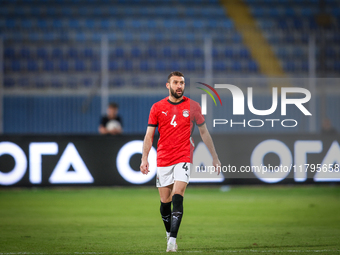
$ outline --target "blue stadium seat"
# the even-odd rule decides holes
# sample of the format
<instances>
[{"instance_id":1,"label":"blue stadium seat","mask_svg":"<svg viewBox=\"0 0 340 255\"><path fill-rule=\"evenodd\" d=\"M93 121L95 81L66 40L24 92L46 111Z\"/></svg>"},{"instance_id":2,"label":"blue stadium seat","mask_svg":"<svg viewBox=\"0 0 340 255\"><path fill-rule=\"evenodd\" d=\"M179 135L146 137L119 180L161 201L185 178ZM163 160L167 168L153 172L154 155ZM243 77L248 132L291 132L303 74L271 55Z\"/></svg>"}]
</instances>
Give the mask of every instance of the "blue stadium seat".
<instances>
[{"instance_id":1,"label":"blue stadium seat","mask_svg":"<svg viewBox=\"0 0 340 255\"><path fill-rule=\"evenodd\" d=\"M193 57L195 58L199 58L203 57L204 54L202 49L200 48L194 48L193 51Z\"/></svg>"},{"instance_id":2,"label":"blue stadium seat","mask_svg":"<svg viewBox=\"0 0 340 255\"><path fill-rule=\"evenodd\" d=\"M232 66L232 70L236 72L240 72L242 70L242 66L241 62L237 61L233 61Z\"/></svg>"},{"instance_id":3,"label":"blue stadium seat","mask_svg":"<svg viewBox=\"0 0 340 255\"><path fill-rule=\"evenodd\" d=\"M250 59L250 53L248 49L246 48L241 48L239 52L239 55L241 58Z\"/></svg>"},{"instance_id":4,"label":"blue stadium seat","mask_svg":"<svg viewBox=\"0 0 340 255\"><path fill-rule=\"evenodd\" d=\"M20 61L16 60L13 60L11 63L11 70L16 72L17 71L21 71L21 65Z\"/></svg>"},{"instance_id":5,"label":"blue stadium seat","mask_svg":"<svg viewBox=\"0 0 340 255\"><path fill-rule=\"evenodd\" d=\"M131 56L134 58L139 58L141 55L141 49L136 46L134 46L131 50Z\"/></svg>"},{"instance_id":6,"label":"blue stadium seat","mask_svg":"<svg viewBox=\"0 0 340 255\"><path fill-rule=\"evenodd\" d=\"M60 80L59 78L52 78L51 82L51 86L54 88L60 88L64 85L63 84Z\"/></svg>"},{"instance_id":7,"label":"blue stadium seat","mask_svg":"<svg viewBox=\"0 0 340 255\"><path fill-rule=\"evenodd\" d=\"M46 29L47 27L47 21L44 19L38 19L37 22L37 28L42 29Z\"/></svg>"},{"instance_id":8,"label":"blue stadium seat","mask_svg":"<svg viewBox=\"0 0 340 255\"><path fill-rule=\"evenodd\" d=\"M232 48L226 48L224 52L224 56L227 58L233 58L234 56L234 52Z\"/></svg>"},{"instance_id":9,"label":"blue stadium seat","mask_svg":"<svg viewBox=\"0 0 340 255\"><path fill-rule=\"evenodd\" d=\"M279 58L283 58L284 59L288 57L289 55L287 49L285 47L281 47L277 49L276 54Z\"/></svg>"},{"instance_id":10,"label":"blue stadium seat","mask_svg":"<svg viewBox=\"0 0 340 255\"><path fill-rule=\"evenodd\" d=\"M102 38L102 37L101 33L95 32L93 34L92 32L91 39L92 41L96 42L100 42Z\"/></svg>"},{"instance_id":11,"label":"blue stadium seat","mask_svg":"<svg viewBox=\"0 0 340 255\"><path fill-rule=\"evenodd\" d=\"M14 19L6 19L6 23L5 24L7 29L12 29L16 27L16 20Z\"/></svg>"},{"instance_id":12,"label":"blue stadium seat","mask_svg":"<svg viewBox=\"0 0 340 255\"><path fill-rule=\"evenodd\" d=\"M116 21L116 24L115 24L118 29L123 30L124 30L126 25L125 26L125 21L121 19L120 19Z\"/></svg>"},{"instance_id":13,"label":"blue stadium seat","mask_svg":"<svg viewBox=\"0 0 340 255\"><path fill-rule=\"evenodd\" d=\"M115 77L113 80L112 85L115 87L121 87L125 85L125 82L123 78L119 77Z\"/></svg>"},{"instance_id":14,"label":"blue stadium seat","mask_svg":"<svg viewBox=\"0 0 340 255\"><path fill-rule=\"evenodd\" d=\"M212 51L212 55L214 59L215 57L215 59L220 57L220 54L218 49L217 48L213 48Z\"/></svg>"},{"instance_id":15,"label":"blue stadium seat","mask_svg":"<svg viewBox=\"0 0 340 255\"><path fill-rule=\"evenodd\" d=\"M303 52L302 48L298 47L294 47L293 50L292 55L293 53L294 58L302 58L304 56L304 52Z\"/></svg>"},{"instance_id":16,"label":"blue stadium seat","mask_svg":"<svg viewBox=\"0 0 340 255\"><path fill-rule=\"evenodd\" d=\"M39 88L43 88L47 87L47 85L45 81L38 78L38 79L35 80L35 87Z\"/></svg>"},{"instance_id":17,"label":"blue stadium seat","mask_svg":"<svg viewBox=\"0 0 340 255\"><path fill-rule=\"evenodd\" d=\"M93 58L94 56L93 49L91 48L85 48L83 52L83 56L87 58Z\"/></svg>"},{"instance_id":18,"label":"blue stadium seat","mask_svg":"<svg viewBox=\"0 0 340 255\"><path fill-rule=\"evenodd\" d=\"M68 20L68 26L73 29L79 29L80 27L79 20L77 19L73 19L75 18Z\"/></svg>"},{"instance_id":19,"label":"blue stadium seat","mask_svg":"<svg viewBox=\"0 0 340 255\"><path fill-rule=\"evenodd\" d=\"M335 49L331 47L327 48L326 47L325 54L327 57L328 58L336 58L337 56Z\"/></svg>"},{"instance_id":20,"label":"blue stadium seat","mask_svg":"<svg viewBox=\"0 0 340 255\"><path fill-rule=\"evenodd\" d=\"M124 70L127 71L132 71L133 69L133 62L130 60L125 60L124 63Z\"/></svg>"},{"instance_id":21,"label":"blue stadium seat","mask_svg":"<svg viewBox=\"0 0 340 255\"><path fill-rule=\"evenodd\" d=\"M43 58L43 59L47 58L48 54L47 56L47 52L46 48L37 48L36 52L36 56L39 58Z\"/></svg>"},{"instance_id":22,"label":"blue stadium seat","mask_svg":"<svg viewBox=\"0 0 340 255\"><path fill-rule=\"evenodd\" d=\"M86 41L86 36L83 32L79 32L75 34L75 40L78 42L82 42L82 43Z\"/></svg>"},{"instance_id":23,"label":"blue stadium seat","mask_svg":"<svg viewBox=\"0 0 340 255\"><path fill-rule=\"evenodd\" d=\"M117 61L109 61L109 70L112 71L117 71L119 69L119 65L118 65Z\"/></svg>"},{"instance_id":24,"label":"blue stadium seat","mask_svg":"<svg viewBox=\"0 0 340 255\"><path fill-rule=\"evenodd\" d=\"M292 72L296 70L296 67L295 62L291 61L288 61L284 62L283 66L284 70L288 72Z\"/></svg>"},{"instance_id":25,"label":"blue stadium seat","mask_svg":"<svg viewBox=\"0 0 340 255\"><path fill-rule=\"evenodd\" d=\"M102 8L98 7L97 7L93 9L92 10L92 14L98 16L102 16L103 15L103 11Z\"/></svg>"},{"instance_id":26,"label":"blue stadium seat","mask_svg":"<svg viewBox=\"0 0 340 255\"><path fill-rule=\"evenodd\" d=\"M86 19L85 23L86 27L86 28L93 29L95 26L95 21L92 19Z\"/></svg>"},{"instance_id":27,"label":"blue stadium seat","mask_svg":"<svg viewBox=\"0 0 340 255\"><path fill-rule=\"evenodd\" d=\"M163 42L164 40L164 36L165 38L164 33L156 33L155 36L155 40L159 42Z\"/></svg>"},{"instance_id":28,"label":"blue stadium seat","mask_svg":"<svg viewBox=\"0 0 340 255\"><path fill-rule=\"evenodd\" d=\"M180 70L181 68L180 69L180 65L179 61L171 61L169 64L169 69L172 70Z\"/></svg>"},{"instance_id":29,"label":"blue stadium seat","mask_svg":"<svg viewBox=\"0 0 340 255\"><path fill-rule=\"evenodd\" d=\"M242 41L242 36L241 35L237 33L233 33L232 36L232 42L235 43L241 43Z\"/></svg>"},{"instance_id":30,"label":"blue stadium seat","mask_svg":"<svg viewBox=\"0 0 340 255\"><path fill-rule=\"evenodd\" d=\"M91 71L96 72L100 71L101 69L101 65L100 61L96 60L95 61L91 61L91 68L90 66ZM112 71L110 67L110 63L112 62L109 62L109 70L110 70Z\"/></svg>"},{"instance_id":31,"label":"blue stadium seat","mask_svg":"<svg viewBox=\"0 0 340 255\"><path fill-rule=\"evenodd\" d=\"M193 61L187 61L186 64L186 70L191 71L195 71L196 69L195 62Z\"/></svg>"},{"instance_id":32,"label":"blue stadium seat","mask_svg":"<svg viewBox=\"0 0 340 255\"><path fill-rule=\"evenodd\" d=\"M83 60L79 59L78 59L76 60L75 61L75 70L78 71L84 71L85 69L85 62Z\"/></svg>"},{"instance_id":33,"label":"blue stadium seat","mask_svg":"<svg viewBox=\"0 0 340 255\"><path fill-rule=\"evenodd\" d=\"M44 63L43 70L46 71L53 71L54 69L54 65L53 61L49 60L45 60Z\"/></svg>"},{"instance_id":34,"label":"blue stadium seat","mask_svg":"<svg viewBox=\"0 0 340 255\"><path fill-rule=\"evenodd\" d=\"M124 51L124 49L122 48L116 48L115 51L115 57L122 58L125 56Z\"/></svg>"},{"instance_id":35,"label":"blue stadium seat","mask_svg":"<svg viewBox=\"0 0 340 255\"><path fill-rule=\"evenodd\" d=\"M141 33L140 32L138 41L147 42L151 40L151 34L149 33Z\"/></svg>"},{"instance_id":36,"label":"blue stadium seat","mask_svg":"<svg viewBox=\"0 0 340 255\"><path fill-rule=\"evenodd\" d=\"M294 26L295 29L300 30L303 28L302 19L298 18L294 18L293 22Z\"/></svg>"},{"instance_id":37,"label":"blue stadium seat","mask_svg":"<svg viewBox=\"0 0 340 255\"><path fill-rule=\"evenodd\" d=\"M78 52L76 48L71 47L71 48L68 49L67 56L70 58L77 58L78 56Z\"/></svg>"},{"instance_id":38,"label":"blue stadium seat","mask_svg":"<svg viewBox=\"0 0 340 255\"><path fill-rule=\"evenodd\" d=\"M225 61L214 61L213 65L213 69L216 71L224 71L226 70L226 66L224 62Z\"/></svg>"},{"instance_id":39,"label":"blue stadium seat","mask_svg":"<svg viewBox=\"0 0 340 255\"><path fill-rule=\"evenodd\" d=\"M158 56L157 51L154 47L150 47L147 49L147 53L148 57L152 58L156 58Z\"/></svg>"},{"instance_id":40,"label":"blue stadium seat","mask_svg":"<svg viewBox=\"0 0 340 255\"><path fill-rule=\"evenodd\" d=\"M193 25L194 29L203 29L204 28L204 24L202 20L193 20Z\"/></svg>"},{"instance_id":41,"label":"blue stadium seat","mask_svg":"<svg viewBox=\"0 0 340 255\"><path fill-rule=\"evenodd\" d=\"M149 19L146 24L147 28L150 29L155 29L157 26L156 21L153 19Z\"/></svg>"},{"instance_id":42,"label":"blue stadium seat","mask_svg":"<svg viewBox=\"0 0 340 255\"><path fill-rule=\"evenodd\" d=\"M31 29L33 28L33 24L31 19L22 19L21 22L20 27L26 29Z\"/></svg>"},{"instance_id":43,"label":"blue stadium seat","mask_svg":"<svg viewBox=\"0 0 340 255\"><path fill-rule=\"evenodd\" d=\"M105 29L105 30L109 29L110 25L110 23L108 19L102 19L100 22L100 27L101 29Z\"/></svg>"},{"instance_id":44,"label":"blue stadium seat","mask_svg":"<svg viewBox=\"0 0 340 255\"><path fill-rule=\"evenodd\" d=\"M29 87L29 79L25 77L21 78L19 78L18 81L19 86L25 88Z\"/></svg>"},{"instance_id":45,"label":"blue stadium seat","mask_svg":"<svg viewBox=\"0 0 340 255\"><path fill-rule=\"evenodd\" d=\"M38 65L36 61L34 60L28 60L27 63L27 70L30 71L38 71Z\"/></svg>"},{"instance_id":46,"label":"blue stadium seat","mask_svg":"<svg viewBox=\"0 0 340 255\"><path fill-rule=\"evenodd\" d=\"M15 52L14 48L5 48L4 53L4 57L7 58L14 58L15 56Z\"/></svg>"},{"instance_id":47,"label":"blue stadium seat","mask_svg":"<svg viewBox=\"0 0 340 255\"><path fill-rule=\"evenodd\" d=\"M183 58L187 58L188 53L187 55L187 49L183 47L180 47L178 50L178 57Z\"/></svg>"},{"instance_id":48,"label":"blue stadium seat","mask_svg":"<svg viewBox=\"0 0 340 255\"><path fill-rule=\"evenodd\" d=\"M54 48L52 51L52 57L55 58L61 58L63 55L63 53L61 49L59 48Z\"/></svg>"},{"instance_id":49,"label":"blue stadium seat","mask_svg":"<svg viewBox=\"0 0 340 255\"><path fill-rule=\"evenodd\" d=\"M164 47L162 51L164 57L168 58L172 57L172 49L169 47Z\"/></svg>"},{"instance_id":50,"label":"blue stadium seat","mask_svg":"<svg viewBox=\"0 0 340 255\"><path fill-rule=\"evenodd\" d=\"M164 71L166 68L165 62L161 60L159 60L156 62L156 66L155 66L157 71Z\"/></svg>"},{"instance_id":51,"label":"blue stadium seat","mask_svg":"<svg viewBox=\"0 0 340 255\"><path fill-rule=\"evenodd\" d=\"M62 17L63 16L69 16L73 15L73 12L71 8L67 7L63 7L61 10Z\"/></svg>"},{"instance_id":52,"label":"blue stadium seat","mask_svg":"<svg viewBox=\"0 0 340 255\"><path fill-rule=\"evenodd\" d=\"M247 64L248 66L248 71L254 72L258 72L259 67L258 66L258 65L255 61L251 60L250 61L249 60Z\"/></svg>"},{"instance_id":53,"label":"blue stadium seat","mask_svg":"<svg viewBox=\"0 0 340 255\"><path fill-rule=\"evenodd\" d=\"M23 48L21 48L20 52L20 56L23 58L30 58L31 53L30 55L30 49L26 47Z\"/></svg>"},{"instance_id":54,"label":"blue stadium seat","mask_svg":"<svg viewBox=\"0 0 340 255\"><path fill-rule=\"evenodd\" d=\"M59 29L63 27L62 20L58 19L53 19L52 24L54 28L59 28Z\"/></svg>"},{"instance_id":55,"label":"blue stadium seat","mask_svg":"<svg viewBox=\"0 0 340 255\"><path fill-rule=\"evenodd\" d=\"M56 8L52 7L47 7L46 12L46 13L48 17L55 16L56 14Z\"/></svg>"},{"instance_id":56,"label":"blue stadium seat","mask_svg":"<svg viewBox=\"0 0 340 255\"><path fill-rule=\"evenodd\" d=\"M14 87L15 83L14 79L10 77L5 77L4 80L4 86L5 88L9 88Z\"/></svg>"},{"instance_id":57,"label":"blue stadium seat","mask_svg":"<svg viewBox=\"0 0 340 255\"><path fill-rule=\"evenodd\" d=\"M140 63L140 70L143 71L149 71L150 69L149 64L147 60L142 60Z\"/></svg>"},{"instance_id":58,"label":"blue stadium seat","mask_svg":"<svg viewBox=\"0 0 340 255\"><path fill-rule=\"evenodd\" d=\"M60 60L59 63L59 70L62 71L69 71L69 65L68 61L64 60Z\"/></svg>"},{"instance_id":59,"label":"blue stadium seat","mask_svg":"<svg viewBox=\"0 0 340 255\"><path fill-rule=\"evenodd\" d=\"M306 72L309 70L309 65L308 61L303 61L301 67L302 70Z\"/></svg>"},{"instance_id":60,"label":"blue stadium seat","mask_svg":"<svg viewBox=\"0 0 340 255\"><path fill-rule=\"evenodd\" d=\"M94 82L91 78L86 78L82 79L82 85L85 87L89 87L93 86Z\"/></svg>"}]
</instances>

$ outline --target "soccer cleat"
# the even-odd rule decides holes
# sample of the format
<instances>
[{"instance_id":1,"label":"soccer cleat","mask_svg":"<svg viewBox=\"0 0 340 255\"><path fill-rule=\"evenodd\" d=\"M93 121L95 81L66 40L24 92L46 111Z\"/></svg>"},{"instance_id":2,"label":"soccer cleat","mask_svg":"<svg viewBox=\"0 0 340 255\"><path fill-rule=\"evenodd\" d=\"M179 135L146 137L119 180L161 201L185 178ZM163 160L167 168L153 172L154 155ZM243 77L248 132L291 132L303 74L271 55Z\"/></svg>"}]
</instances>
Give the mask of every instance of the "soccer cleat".
<instances>
[{"instance_id":1,"label":"soccer cleat","mask_svg":"<svg viewBox=\"0 0 340 255\"><path fill-rule=\"evenodd\" d=\"M167 249L166 252L177 252L178 247L176 242L175 244L169 242L167 245Z\"/></svg>"}]
</instances>

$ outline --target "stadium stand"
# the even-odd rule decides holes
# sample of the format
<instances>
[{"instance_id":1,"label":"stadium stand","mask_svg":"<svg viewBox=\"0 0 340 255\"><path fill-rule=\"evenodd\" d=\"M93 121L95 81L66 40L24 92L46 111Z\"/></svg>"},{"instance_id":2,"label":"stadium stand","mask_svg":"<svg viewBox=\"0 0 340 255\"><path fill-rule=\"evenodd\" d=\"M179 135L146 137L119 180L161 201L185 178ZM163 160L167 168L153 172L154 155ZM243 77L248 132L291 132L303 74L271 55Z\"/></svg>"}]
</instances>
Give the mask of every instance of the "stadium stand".
<instances>
[{"instance_id":1,"label":"stadium stand","mask_svg":"<svg viewBox=\"0 0 340 255\"><path fill-rule=\"evenodd\" d=\"M149 0L141 2L136 0L120 1L111 1L105 0L80 2L75 0L69 1L55 0L47 2L42 0L21 0L17 1L1 0L0 27L1 34L4 39L5 71L5 77L13 77L5 80L5 87L11 88L19 85L19 75L26 74L39 75L43 73L53 76L85 73L91 79L98 77L100 70L100 42L103 34L108 35L110 52L109 56L110 86L116 86L131 85L131 81L150 74L154 77L169 72L174 69L181 69L187 76L196 77L202 77L204 65L203 39L209 35L213 38L214 66L214 74L218 76L226 73L243 74L258 74L258 66L243 43L240 34L236 31L232 21L226 15L225 11L217 0L209 1L190 0L170 1L157 1ZM32 78L29 87L39 87ZM133 83L142 86L148 86L149 82ZM155 83L164 84L163 77ZM79 81L79 86L90 86ZM47 87L52 85L52 81L48 81Z\"/></svg>"},{"instance_id":2,"label":"stadium stand","mask_svg":"<svg viewBox=\"0 0 340 255\"><path fill-rule=\"evenodd\" d=\"M275 0L271 1L261 0L243 0L248 4L251 14L256 18L257 22L267 40L271 45L273 50L280 61L285 71L291 75L306 75L308 71L308 42L310 35L315 35L317 46L316 52L317 56L317 68L319 77L339 77L339 69L338 65L340 58L339 37L340 15L340 0L311 0L307 1L303 0L294 1L288 0Z\"/></svg>"}]
</instances>

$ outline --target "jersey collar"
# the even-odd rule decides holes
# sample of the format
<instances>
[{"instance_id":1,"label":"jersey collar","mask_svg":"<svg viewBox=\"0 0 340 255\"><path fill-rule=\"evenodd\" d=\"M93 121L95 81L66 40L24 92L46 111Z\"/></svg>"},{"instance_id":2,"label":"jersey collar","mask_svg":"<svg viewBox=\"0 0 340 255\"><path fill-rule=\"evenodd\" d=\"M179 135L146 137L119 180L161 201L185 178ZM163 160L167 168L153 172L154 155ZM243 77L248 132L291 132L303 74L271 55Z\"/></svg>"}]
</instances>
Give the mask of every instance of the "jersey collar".
<instances>
[{"instance_id":1,"label":"jersey collar","mask_svg":"<svg viewBox=\"0 0 340 255\"><path fill-rule=\"evenodd\" d=\"M170 104L177 105L181 103L185 100L183 96L183 99L180 101L176 103L173 102L168 99L167 100Z\"/></svg>"}]
</instances>

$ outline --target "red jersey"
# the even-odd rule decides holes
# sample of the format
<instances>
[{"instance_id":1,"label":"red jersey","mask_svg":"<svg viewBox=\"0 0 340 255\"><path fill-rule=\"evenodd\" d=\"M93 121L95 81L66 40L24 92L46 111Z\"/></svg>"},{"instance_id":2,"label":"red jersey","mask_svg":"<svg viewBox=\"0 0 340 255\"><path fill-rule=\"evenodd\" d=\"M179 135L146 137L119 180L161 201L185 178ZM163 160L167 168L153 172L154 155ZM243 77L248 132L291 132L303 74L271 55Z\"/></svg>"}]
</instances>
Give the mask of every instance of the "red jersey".
<instances>
[{"instance_id":1,"label":"red jersey","mask_svg":"<svg viewBox=\"0 0 340 255\"><path fill-rule=\"evenodd\" d=\"M193 151L193 143L191 136L196 123L199 127L205 123L205 119L201 113L201 108L198 103L184 96L181 102L175 103L171 102L168 97L167 97L152 105L148 122L148 126L158 127L158 131L160 135L157 147L157 166L161 167L168 166L183 162L191 163L191 151Z\"/></svg>"}]
</instances>

